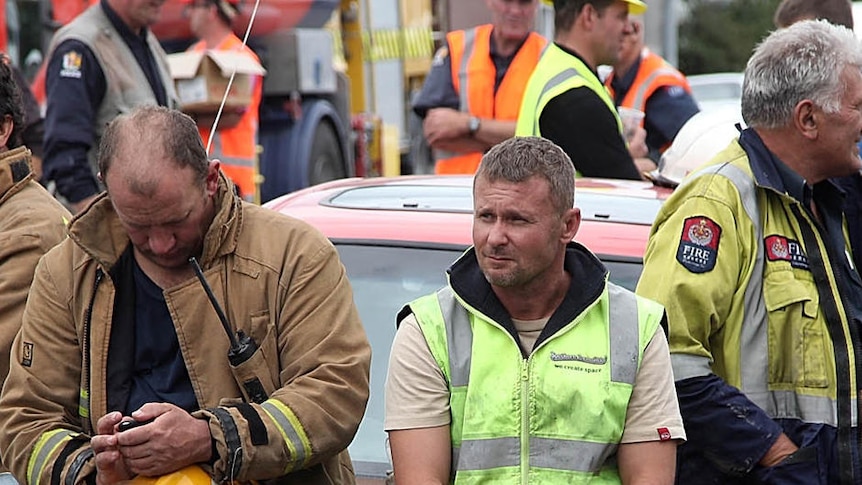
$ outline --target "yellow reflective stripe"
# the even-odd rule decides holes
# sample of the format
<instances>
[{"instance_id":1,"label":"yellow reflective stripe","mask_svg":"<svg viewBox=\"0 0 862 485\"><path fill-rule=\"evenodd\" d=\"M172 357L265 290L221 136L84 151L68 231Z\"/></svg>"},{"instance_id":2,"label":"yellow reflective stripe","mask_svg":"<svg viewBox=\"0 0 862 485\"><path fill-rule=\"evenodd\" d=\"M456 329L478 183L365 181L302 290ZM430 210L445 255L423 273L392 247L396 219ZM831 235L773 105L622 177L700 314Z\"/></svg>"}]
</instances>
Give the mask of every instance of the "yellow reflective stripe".
<instances>
[{"instance_id":1,"label":"yellow reflective stripe","mask_svg":"<svg viewBox=\"0 0 862 485\"><path fill-rule=\"evenodd\" d=\"M264 410L275 423L279 430L290 452L295 459L288 462L285 473L292 472L297 463L303 468L307 466L307 462L311 454L311 446L308 438L300 422L293 412L283 403L275 399L269 399L261 405Z\"/></svg>"},{"instance_id":2,"label":"yellow reflective stripe","mask_svg":"<svg viewBox=\"0 0 862 485\"><path fill-rule=\"evenodd\" d=\"M28 464L27 475L28 483L34 484L38 482L43 470L49 457L61 446L66 442L70 440L73 434L70 430L59 429L50 431L41 435L33 448Z\"/></svg>"},{"instance_id":3,"label":"yellow reflective stripe","mask_svg":"<svg viewBox=\"0 0 862 485\"><path fill-rule=\"evenodd\" d=\"M89 392L85 389L81 388L79 395L79 401L78 412L80 417L84 419L89 419L89 412L90 408L89 397Z\"/></svg>"}]
</instances>

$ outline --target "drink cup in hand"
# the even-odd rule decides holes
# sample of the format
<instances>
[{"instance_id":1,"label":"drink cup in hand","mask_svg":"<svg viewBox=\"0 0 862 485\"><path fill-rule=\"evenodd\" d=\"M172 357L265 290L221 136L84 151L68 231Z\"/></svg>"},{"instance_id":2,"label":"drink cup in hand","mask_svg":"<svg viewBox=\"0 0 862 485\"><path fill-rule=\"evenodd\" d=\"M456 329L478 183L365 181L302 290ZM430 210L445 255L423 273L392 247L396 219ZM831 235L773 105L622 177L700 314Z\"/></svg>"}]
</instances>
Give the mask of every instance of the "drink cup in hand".
<instances>
[{"instance_id":1,"label":"drink cup in hand","mask_svg":"<svg viewBox=\"0 0 862 485\"><path fill-rule=\"evenodd\" d=\"M622 122L624 136L627 142L631 142L638 129L640 126L645 114L644 112L633 108L622 107L618 107L618 111Z\"/></svg>"}]
</instances>

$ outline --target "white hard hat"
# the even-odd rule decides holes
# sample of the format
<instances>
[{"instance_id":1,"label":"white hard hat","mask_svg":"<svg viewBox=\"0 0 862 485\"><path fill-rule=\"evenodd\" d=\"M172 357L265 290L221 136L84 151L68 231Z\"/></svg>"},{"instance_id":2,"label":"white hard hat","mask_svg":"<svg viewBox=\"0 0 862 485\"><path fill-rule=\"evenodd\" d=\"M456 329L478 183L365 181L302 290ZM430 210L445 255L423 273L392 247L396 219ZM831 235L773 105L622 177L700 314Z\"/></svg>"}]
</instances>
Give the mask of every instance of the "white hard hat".
<instances>
[{"instance_id":1,"label":"white hard hat","mask_svg":"<svg viewBox=\"0 0 862 485\"><path fill-rule=\"evenodd\" d=\"M717 154L728 146L732 140L738 137L739 133L735 124L743 124L739 107L729 106L699 112L689 119L682 127L668 149L662 154L657 170L651 174L651 178L660 183L673 186L679 185L684 177L713 158Z\"/></svg>"}]
</instances>

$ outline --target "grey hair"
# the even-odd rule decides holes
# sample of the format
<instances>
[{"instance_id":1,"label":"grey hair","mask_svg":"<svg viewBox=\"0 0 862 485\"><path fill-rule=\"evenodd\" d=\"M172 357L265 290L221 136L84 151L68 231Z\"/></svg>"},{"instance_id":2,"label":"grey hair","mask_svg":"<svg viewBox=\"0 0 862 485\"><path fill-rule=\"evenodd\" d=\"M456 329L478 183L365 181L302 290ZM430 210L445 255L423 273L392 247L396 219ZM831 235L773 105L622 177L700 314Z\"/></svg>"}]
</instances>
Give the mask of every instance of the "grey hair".
<instances>
[{"instance_id":1,"label":"grey hair","mask_svg":"<svg viewBox=\"0 0 862 485\"><path fill-rule=\"evenodd\" d=\"M770 129L787 125L791 120L795 106L806 98L829 114L839 111L844 87L841 76L847 67L862 71L862 45L851 30L831 24L823 20L806 20L773 32L757 46L745 69L741 102L742 117L749 127Z\"/></svg>"},{"instance_id":2,"label":"grey hair","mask_svg":"<svg viewBox=\"0 0 862 485\"><path fill-rule=\"evenodd\" d=\"M549 140L539 137L512 137L494 146L483 157L474 179L474 189L476 180L482 178L492 182L501 180L514 183L523 182L535 176L539 176L548 181L553 204L560 214L574 207L575 173L571 159L561 148Z\"/></svg>"}]
</instances>

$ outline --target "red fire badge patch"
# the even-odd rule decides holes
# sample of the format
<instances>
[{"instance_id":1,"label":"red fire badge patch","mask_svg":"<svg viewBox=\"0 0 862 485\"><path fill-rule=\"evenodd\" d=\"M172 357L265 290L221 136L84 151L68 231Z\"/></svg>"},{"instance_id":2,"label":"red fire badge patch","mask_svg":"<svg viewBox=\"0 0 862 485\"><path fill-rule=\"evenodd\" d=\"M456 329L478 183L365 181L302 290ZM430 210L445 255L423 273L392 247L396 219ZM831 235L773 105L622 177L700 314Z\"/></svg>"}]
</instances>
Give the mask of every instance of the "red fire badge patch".
<instances>
[{"instance_id":1,"label":"red fire badge patch","mask_svg":"<svg viewBox=\"0 0 862 485\"><path fill-rule=\"evenodd\" d=\"M680 242L677 253L677 261L692 273L703 273L711 271L715 267L721 231L721 227L711 219L703 216L687 218L684 222Z\"/></svg>"}]
</instances>

